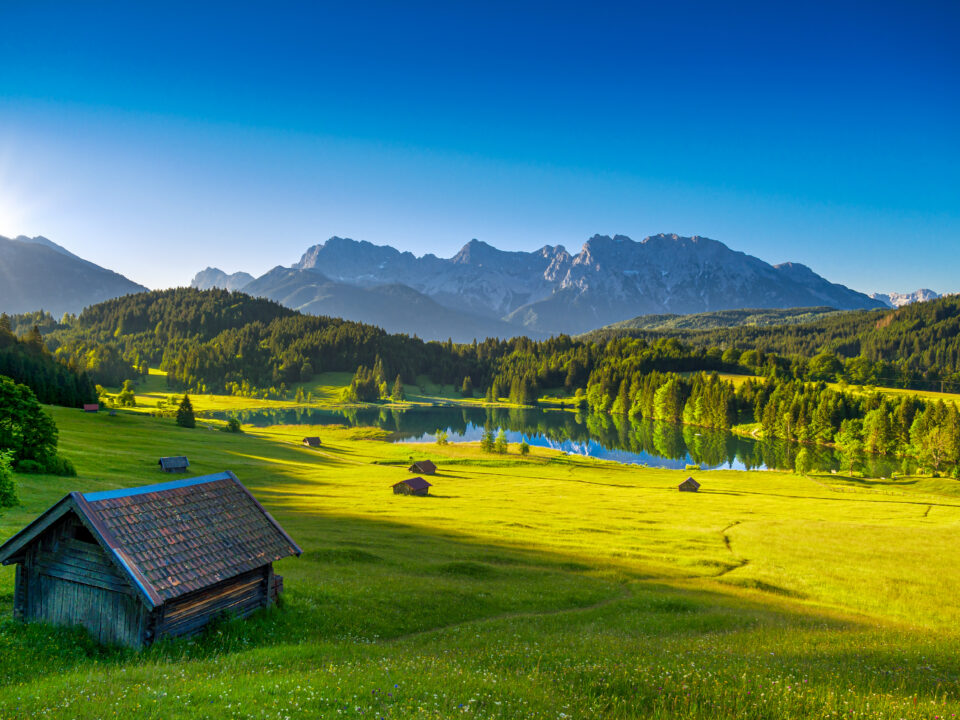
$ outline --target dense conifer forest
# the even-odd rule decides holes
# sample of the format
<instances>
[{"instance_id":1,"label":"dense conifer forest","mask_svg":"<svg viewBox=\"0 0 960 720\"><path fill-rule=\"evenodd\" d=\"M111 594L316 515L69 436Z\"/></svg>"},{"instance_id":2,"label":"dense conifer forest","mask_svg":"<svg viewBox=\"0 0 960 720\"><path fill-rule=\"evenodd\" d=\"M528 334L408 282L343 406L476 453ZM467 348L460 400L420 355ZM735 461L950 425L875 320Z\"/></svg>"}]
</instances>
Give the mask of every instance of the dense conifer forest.
<instances>
[{"instance_id":1,"label":"dense conifer forest","mask_svg":"<svg viewBox=\"0 0 960 720\"><path fill-rule=\"evenodd\" d=\"M10 317L3 314L0 318L0 374L30 388L40 402L75 407L87 402L94 402L96 398L94 386L87 376L68 363L58 361L46 347L42 333L36 324L32 325L19 338L13 330L14 325Z\"/></svg>"},{"instance_id":2,"label":"dense conifer forest","mask_svg":"<svg viewBox=\"0 0 960 720\"><path fill-rule=\"evenodd\" d=\"M793 376L817 375L819 379L838 379L844 375L850 382L923 390L960 390L960 296L955 295L928 302L916 303L894 310L854 311L825 315L807 323L757 326L750 325L702 330L669 330L607 329L590 334L584 339L599 343L626 336L653 342L664 337L674 337L691 347L732 349L739 352L756 351L759 359L772 354L789 359ZM833 363L834 358L844 363L842 373Z\"/></svg>"}]
</instances>

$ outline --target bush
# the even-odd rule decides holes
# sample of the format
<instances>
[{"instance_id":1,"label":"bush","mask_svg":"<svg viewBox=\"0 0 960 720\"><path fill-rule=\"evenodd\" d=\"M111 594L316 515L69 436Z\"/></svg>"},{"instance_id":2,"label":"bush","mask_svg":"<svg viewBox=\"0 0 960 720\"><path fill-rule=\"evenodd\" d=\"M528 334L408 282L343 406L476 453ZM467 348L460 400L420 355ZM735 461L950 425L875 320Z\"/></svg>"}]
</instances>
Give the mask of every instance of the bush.
<instances>
[{"instance_id":1,"label":"bush","mask_svg":"<svg viewBox=\"0 0 960 720\"><path fill-rule=\"evenodd\" d=\"M11 507L18 504L18 499L16 489L16 483L11 466L12 456L12 452L4 452L0 454L0 507Z\"/></svg>"},{"instance_id":2,"label":"bush","mask_svg":"<svg viewBox=\"0 0 960 720\"><path fill-rule=\"evenodd\" d=\"M230 417L227 421L226 425L222 430L226 432L237 433L242 433L241 425L239 421L236 417Z\"/></svg>"},{"instance_id":3,"label":"bush","mask_svg":"<svg viewBox=\"0 0 960 720\"><path fill-rule=\"evenodd\" d=\"M71 461L61 455L58 454L48 459L46 470L48 473L64 477L76 477L77 473L75 467Z\"/></svg>"},{"instance_id":4,"label":"bush","mask_svg":"<svg viewBox=\"0 0 960 720\"><path fill-rule=\"evenodd\" d=\"M45 467L38 462L33 460L21 460L16 466L16 471L25 474L41 474L45 473Z\"/></svg>"},{"instance_id":5,"label":"bush","mask_svg":"<svg viewBox=\"0 0 960 720\"><path fill-rule=\"evenodd\" d=\"M43 463L33 460L22 460L16 464L16 471L25 474L48 474L66 477L75 477L77 473L75 468L71 461L60 455L53 455L45 460Z\"/></svg>"},{"instance_id":6,"label":"bush","mask_svg":"<svg viewBox=\"0 0 960 720\"><path fill-rule=\"evenodd\" d=\"M530 452L530 446L525 440L520 443L519 447L519 451L521 456L527 456Z\"/></svg>"},{"instance_id":7,"label":"bush","mask_svg":"<svg viewBox=\"0 0 960 720\"><path fill-rule=\"evenodd\" d=\"M446 430L441 430L436 433L436 444L443 446L448 444L448 434Z\"/></svg>"}]
</instances>

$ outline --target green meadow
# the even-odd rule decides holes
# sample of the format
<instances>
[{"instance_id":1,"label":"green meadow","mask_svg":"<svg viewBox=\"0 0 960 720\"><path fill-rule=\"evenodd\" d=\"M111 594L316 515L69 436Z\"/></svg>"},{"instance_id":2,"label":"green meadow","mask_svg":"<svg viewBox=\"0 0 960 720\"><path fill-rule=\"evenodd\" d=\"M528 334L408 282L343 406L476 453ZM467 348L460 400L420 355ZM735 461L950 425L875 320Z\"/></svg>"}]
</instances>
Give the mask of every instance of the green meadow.
<instances>
[{"instance_id":1,"label":"green meadow","mask_svg":"<svg viewBox=\"0 0 960 720\"><path fill-rule=\"evenodd\" d=\"M0 513L0 540L7 538L66 493L162 482L157 456L185 453L194 475L232 469L305 550L303 556L277 563L286 585L282 605L243 622L226 618L195 639L164 642L141 652L94 646L81 631L12 621L13 568L0 568L0 718L330 718L951 718L959 712L960 558L955 542L960 523L960 482L941 478L900 478L890 481L764 472L711 471L697 473L704 488L695 495L676 491L688 473L614 464L535 449L530 456L483 454L476 445L391 445L382 430L335 427L273 427L230 434L203 420L191 431L145 413L89 414L53 407L62 452L77 465L78 478L19 475L21 506ZM421 456L436 460L439 469L429 498L394 496L390 487ZM197 409L232 409L240 402L265 406L266 400L195 397ZM158 382L143 388L142 404L167 393ZM317 434L321 448L303 448L299 438Z\"/></svg>"}]
</instances>

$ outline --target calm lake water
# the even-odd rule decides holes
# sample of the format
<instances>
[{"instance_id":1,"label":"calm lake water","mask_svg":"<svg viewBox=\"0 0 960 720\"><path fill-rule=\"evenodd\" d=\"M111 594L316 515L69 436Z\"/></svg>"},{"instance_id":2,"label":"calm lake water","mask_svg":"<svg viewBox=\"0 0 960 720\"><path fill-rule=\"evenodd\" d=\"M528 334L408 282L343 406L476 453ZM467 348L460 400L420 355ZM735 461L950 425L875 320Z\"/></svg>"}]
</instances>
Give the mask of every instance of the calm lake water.
<instances>
[{"instance_id":1,"label":"calm lake water","mask_svg":"<svg viewBox=\"0 0 960 720\"><path fill-rule=\"evenodd\" d=\"M261 427L272 425L343 425L355 427L377 427L390 431L392 442L433 443L439 431L446 431L450 442L480 441L484 428L503 429L510 444L527 441L531 446L548 447L568 453L625 463L676 469L698 464L701 468L760 469L792 469L800 445L781 441L752 439L717 430L649 421L631 422L627 417L547 409L519 409L431 407L400 410L374 408L333 410L303 409L275 409L251 411L206 413L209 418L225 419L233 414L243 423ZM845 467L839 454L828 448L807 446L815 469L822 471L839 470ZM861 468L873 477L888 477L901 468L899 460L868 455Z\"/></svg>"}]
</instances>

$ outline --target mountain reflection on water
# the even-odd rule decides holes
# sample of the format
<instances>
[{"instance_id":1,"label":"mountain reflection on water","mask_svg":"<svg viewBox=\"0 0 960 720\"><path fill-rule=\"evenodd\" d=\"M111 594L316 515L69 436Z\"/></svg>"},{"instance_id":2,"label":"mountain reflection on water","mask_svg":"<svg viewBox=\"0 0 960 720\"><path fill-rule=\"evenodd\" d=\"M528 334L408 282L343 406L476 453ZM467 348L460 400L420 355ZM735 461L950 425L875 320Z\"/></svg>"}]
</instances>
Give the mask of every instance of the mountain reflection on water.
<instances>
[{"instance_id":1,"label":"mountain reflection on water","mask_svg":"<svg viewBox=\"0 0 960 720\"><path fill-rule=\"evenodd\" d=\"M450 442L479 441L485 428L503 429L510 443L528 442L531 446L548 447L567 453L630 464L642 464L654 467L681 469L688 465L698 465L703 468L758 469L793 469L800 444L776 440L760 440L713 429L649 421L634 422L625 416L535 408L477 408L448 406L401 409L376 408L311 409L303 408L204 413L208 417L224 419L234 415L243 423L259 427L274 425L344 425L352 427L377 427L391 432L391 442L434 443L438 431L446 431ZM820 471L839 470L843 465L841 456L831 448L806 446L814 469ZM899 469L899 462L891 458L868 456L863 463L863 470L872 476L888 476Z\"/></svg>"}]
</instances>

